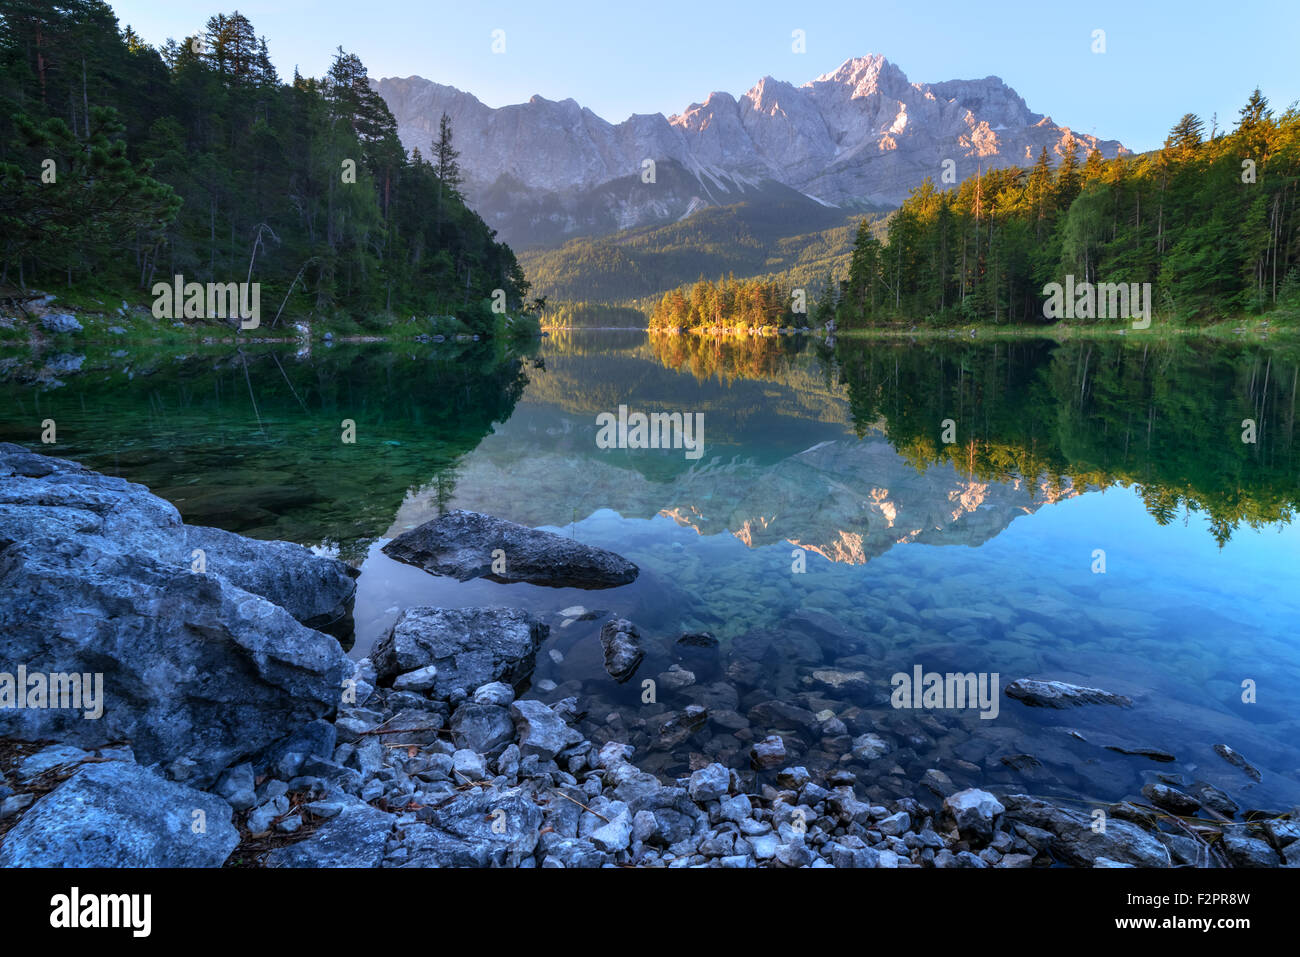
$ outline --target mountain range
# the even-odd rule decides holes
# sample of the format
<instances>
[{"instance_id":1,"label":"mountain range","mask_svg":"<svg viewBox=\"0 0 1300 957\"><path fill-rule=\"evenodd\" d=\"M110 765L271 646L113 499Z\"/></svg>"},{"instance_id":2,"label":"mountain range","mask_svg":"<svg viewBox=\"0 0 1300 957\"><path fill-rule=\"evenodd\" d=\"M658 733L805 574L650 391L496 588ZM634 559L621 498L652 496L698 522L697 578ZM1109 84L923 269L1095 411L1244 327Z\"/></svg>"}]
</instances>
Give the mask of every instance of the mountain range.
<instances>
[{"instance_id":1,"label":"mountain range","mask_svg":"<svg viewBox=\"0 0 1300 957\"><path fill-rule=\"evenodd\" d=\"M558 102L535 96L526 103L491 108L469 93L416 76L371 81L394 115L403 144L428 155L444 111L450 117L468 201L506 241L519 250L680 220L704 207L797 199L847 211L891 209L927 177L946 186L945 171L957 182L981 168L1031 164L1044 146L1058 160L1071 136L1083 154L1095 147L1107 158L1126 151L1118 142L1076 132L1030 110L1023 99L997 77L916 84L881 55L849 59L837 69L798 87L767 75L739 98L720 91L672 116L636 114L614 125L569 98ZM653 178L645 161L653 160Z\"/></svg>"}]
</instances>

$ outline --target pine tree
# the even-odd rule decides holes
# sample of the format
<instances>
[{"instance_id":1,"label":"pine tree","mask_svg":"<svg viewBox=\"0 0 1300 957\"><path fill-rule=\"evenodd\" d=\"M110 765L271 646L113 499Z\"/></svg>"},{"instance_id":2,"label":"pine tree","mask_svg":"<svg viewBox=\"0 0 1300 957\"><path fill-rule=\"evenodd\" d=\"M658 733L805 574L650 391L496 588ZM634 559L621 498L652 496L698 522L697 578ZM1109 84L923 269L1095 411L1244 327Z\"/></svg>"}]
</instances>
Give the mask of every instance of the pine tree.
<instances>
[{"instance_id":1,"label":"pine tree","mask_svg":"<svg viewBox=\"0 0 1300 957\"><path fill-rule=\"evenodd\" d=\"M1252 93L1247 103L1239 112L1239 121L1235 132L1246 150L1244 155L1260 162L1268 158L1269 150L1269 140L1273 129L1272 112L1268 106L1268 101L1257 87Z\"/></svg>"},{"instance_id":2,"label":"pine tree","mask_svg":"<svg viewBox=\"0 0 1300 957\"><path fill-rule=\"evenodd\" d=\"M440 118L438 138L434 143L432 161L439 183L437 211L437 223L440 228L443 218L444 197L449 196L460 196L458 191L462 180L458 161L460 153L453 148L453 137L451 123L445 111Z\"/></svg>"},{"instance_id":3,"label":"pine tree","mask_svg":"<svg viewBox=\"0 0 1300 957\"><path fill-rule=\"evenodd\" d=\"M1061 144L1062 160L1057 172L1055 188L1055 196L1057 208L1063 211L1067 210L1080 191L1081 183L1077 153L1077 141L1068 132Z\"/></svg>"},{"instance_id":4,"label":"pine tree","mask_svg":"<svg viewBox=\"0 0 1300 957\"><path fill-rule=\"evenodd\" d=\"M1046 146L1044 146L1030 174L1027 184L1027 197L1035 222L1035 237L1041 240L1047 219L1049 201L1051 197L1052 185L1051 165Z\"/></svg>"},{"instance_id":5,"label":"pine tree","mask_svg":"<svg viewBox=\"0 0 1300 957\"><path fill-rule=\"evenodd\" d=\"M1195 114L1187 113L1172 128L1163 148L1170 152L1172 159L1179 164L1189 162L1196 154L1203 141L1204 124Z\"/></svg>"},{"instance_id":6,"label":"pine tree","mask_svg":"<svg viewBox=\"0 0 1300 957\"><path fill-rule=\"evenodd\" d=\"M451 122L445 111L440 118L438 137L433 146L433 161L440 182L452 193L457 193L462 182L461 170L458 162L460 153L453 148L453 136Z\"/></svg>"}]
</instances>

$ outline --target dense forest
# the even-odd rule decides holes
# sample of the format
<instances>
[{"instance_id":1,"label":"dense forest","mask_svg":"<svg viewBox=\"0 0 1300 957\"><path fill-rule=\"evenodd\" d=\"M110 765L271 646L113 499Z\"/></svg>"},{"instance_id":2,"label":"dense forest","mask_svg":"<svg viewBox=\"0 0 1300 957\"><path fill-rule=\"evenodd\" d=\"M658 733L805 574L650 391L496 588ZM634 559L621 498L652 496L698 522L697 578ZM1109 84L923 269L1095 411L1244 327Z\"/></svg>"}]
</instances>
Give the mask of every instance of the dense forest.
<instances>
[{"instance_id":1,"label":"dense forest","mask_svg":"<svg viewBox=\"0 0 1300 957\"><path fill-rule=\"evenodd\" d=\"M882 238L868 221L860 225L852 248L847 279L826 283L807 312L817 321L833 317L841 328L899 323L949 325L968 323L1039 325L1058 321L1045 315L1045 287L1052 283L1151 283L1152 312L1164 322L1195 323L1219 318L1270 313L1279 321L1300 321L1300 112L1294 106L1278 116L1255 90L1232 131L1210 129L1195 115L1185 115L1173 128L1162 148L1148 154L1105 160L1096 151L1082 159L1068 142L1055 168L1045 149L1031 169L1008 168L985 171L944 192L927 179L890 218ZM727 312L729 280L680 288L662 297L651 326L732 327L743 319ZM773 303L790 303L793 281L765 293L768 308L743 316L776 325L789 324Z\"/></svg>"},{"instance_id":2,"label":"dense forest","mask_svg":"<svg viewBox=\"0 0 1300 957\"><path fill-rule=\"evenodd\" d=\"M703 208L681 221L657 226L632 228L602 237L574 239L555 249L530 249L519 254L535 290L553 300L596 300L639 307L648 312L663 292L690 282L698 275L773 279L779 276L798 286L822 280L829 272L845 279L858 221L863 215L825 206L787 191L727 206Z\"/></svg>"},{"instance_id":3,"label":"dense forest","mask_svg":"<svg viewBox=\"0 0 1300 957\"><path fill-rule=\"evenodd\" d=\"M346 318L376 328L411 315L456 316L467 330L486 332L523 308L528 285L513 254L463 201L452 131L445 119L432 156L404 153L391 112L370 85L364 64L340 46L326 77L282 80L249 19L238 13L212 15L202 32L155 48L145 43L100 0L0 0L0 286L58 291L70 299L79 291L143 301L156 281L260 282L262 312L330 319Z\"/></svg>"},{"instance_id":4,"label":"dense forest","mask_svg":"<svg viewBox=\"0 0 1300 957\"><path fill-rule=\"evenodd\" d=\"M800 287L789 289L777 281L762 279L737 280L733 275L714 283L700 279L688 289L681 288L665 293L651 311L649 325L650 330L672 330L697 329L717 333L737 332L742 335L755 330L808 326L810 319L824 321L832 316L834 305L829 281L822 283L821 302L808 302L808 291Z\"/></svg>"}]
</instances>

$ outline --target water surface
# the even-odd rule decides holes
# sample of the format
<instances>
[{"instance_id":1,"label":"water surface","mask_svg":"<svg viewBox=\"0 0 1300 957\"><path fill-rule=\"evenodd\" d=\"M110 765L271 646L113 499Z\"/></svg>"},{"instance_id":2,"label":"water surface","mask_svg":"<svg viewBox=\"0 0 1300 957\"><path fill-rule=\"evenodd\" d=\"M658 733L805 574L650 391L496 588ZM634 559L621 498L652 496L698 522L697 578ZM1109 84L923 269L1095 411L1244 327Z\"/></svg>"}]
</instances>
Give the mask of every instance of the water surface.
<instances>
[{"instance_id":1,"label":"water surface","mask_svg":"<svg viewBox=\"0 0 1300 957\"><path fill-rule=\"evenodd\" d=\"M743 767L753 740L780 733L795 764L853 770L870 796L936 798L930 784L1014 789L1076 801L1116 801L1154 779L1215 784L1247 808L1283 809L1300 801L1299 534L1290 520L1300 493L1294 444L1297 362L1263 346L1118 342L913 343L776 339L729 342L605 332L554 336L527 353L461 343L170 353L11 354L0 360L0 437L145 484L177 505L187 521L302 543L360 566L355 656L363 655L405 606L507 604L528 608L552 626L527 695L550 701L578 694L592 739L631 741L643 766L672 776L711 759ZM378 550L389 538L452 507L476 509L618 551L643 569L634 585L598 592L445 580L389 560ZM927 671L1058 678L1129 695L1133 708L1031 709L1000 694L998 713L892 708L890 675ZM618 409L704 413L705 452L597 448L596 415ZM637 623L649 653L634 679L620 686L603 672L597 631L612 614ZM878 733L891 751L867 761L850 754L853 736ZM681 734L668 719L693 702L710 710L706 724ZM1258 784L1213 753L1223 742L1262 770ZM677 645L679 634L706 630L720 641L714 653ZM1173 763L1118 752L1106 746L1168 750ZM58 442L40 445L41 422L55 419ZM343 419L356 422L356 444L341 442ZM647 704L643 680L655 679L655 701Z\"/></svg>"}]
</instances>

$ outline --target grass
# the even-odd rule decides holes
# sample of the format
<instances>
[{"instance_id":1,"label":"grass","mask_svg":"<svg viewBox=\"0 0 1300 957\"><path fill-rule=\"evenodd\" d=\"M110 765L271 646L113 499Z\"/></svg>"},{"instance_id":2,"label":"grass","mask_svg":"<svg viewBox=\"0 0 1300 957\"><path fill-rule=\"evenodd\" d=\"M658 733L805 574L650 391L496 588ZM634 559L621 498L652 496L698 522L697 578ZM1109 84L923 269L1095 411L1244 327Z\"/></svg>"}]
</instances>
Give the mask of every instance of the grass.
<instances>
[{"instance_id":1,"label":"grass","mask_svg":"<svg viewBox=\"0 0 1300 957\"><path fill-rule=\"evenodd\" d=\"M48 307L29 300L22 307L5 303L0 313L18 321L0 324L0 344L21 345L27 344L76 345L79 349L87 342L133 345L190 346L200 344L289 343L323 339L327 332L337 341L415 341L423 336L442 335L449 339L477 334L488 339L492 334L452 315L432 316L377 315L360 319L343 312L326 316L298 315L264 316L258 328L244 331L220 320L191 319L172 321L153 317L152 302L133 301L111 292L83 285L71 290L58 290ZM519 317L507 323L499 316L492 326L495 333L509 339L535 338L540 330L532 317ZM46 313L75 315L83 331L56 335L41 328L39 316ZM0 299L16 294L17 290L0 288Z\"/></svg>"}]
</instances>

